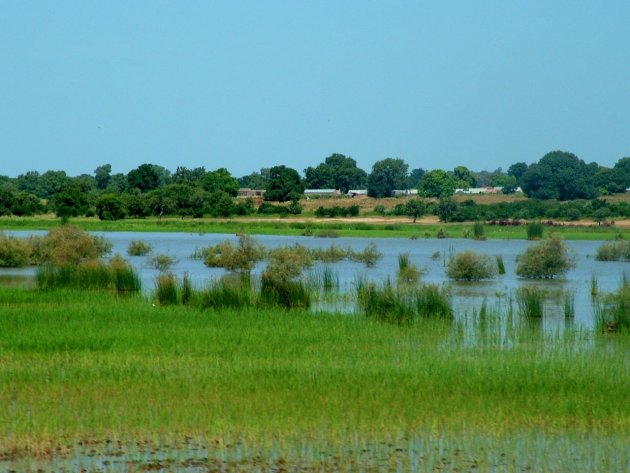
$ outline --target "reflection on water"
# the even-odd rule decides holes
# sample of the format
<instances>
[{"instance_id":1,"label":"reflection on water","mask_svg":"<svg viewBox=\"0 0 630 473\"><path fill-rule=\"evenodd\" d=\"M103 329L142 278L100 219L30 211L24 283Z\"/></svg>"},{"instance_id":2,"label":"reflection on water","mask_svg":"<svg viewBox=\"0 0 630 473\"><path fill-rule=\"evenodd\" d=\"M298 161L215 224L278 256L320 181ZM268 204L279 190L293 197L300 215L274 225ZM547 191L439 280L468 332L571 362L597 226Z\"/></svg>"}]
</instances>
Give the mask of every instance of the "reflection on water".
<instances>
[{"instance_id":1,"label":"reflection on water","mask_svg":"<svg viewBox=\"0 0 630 473\"><path fill-rule=\"evenodd\" d=\"M596 281L600 292L610 292L617 289L622 279L626 262L598 262L593 258L602 241L572 241L566 242L575 257L576 266L560 280L530 281L520 279L515 275L516 259L532 242L521 240L420 239L362 238L323 238L261 235L254 238L268 248L299 244L309 248L325 248L331 245L361 251L374 242L383 256L373 268L366 268L362 263L347 261L328 265L335 271L341 297L318 297L313 306L314 310L352 311L355 303L346 295L353 294L357 278L363 277L370 281L382 282L388 279L395 281L398 268L398 254L409 253L410 262L423 270L422 282L450 286L455 312L461 318L477 313L483 308L504 314L517 312L515 293L520 286L543 286L546 293L542 326L546 332L563 332L567 326L590 330L596 326L591 294L592 280ZM149 293L155 286L155 279L159 272L149 264L151 257L159 253L172 256L177 260L171 269L179 278L186 272L194 286L201 289L212 279L220 278L225 272L220 268L206 268L201 261L189 257L197 250L227 240L236 241L238 236L221 234L116 232L98 232L113 243L112 255L118 253L126 256L139 272L144 290ZM445 268L449 255L465 250L503 257L506 273L490 281L478 283L451 283L445 276ZM21 270L6 270L0 270L0 283L13 284L32 284L33 269ZM151 245L154 251L147 256L127 257L127 249L131 240L142 240ZM323 266L317 265L307 271L306 278L316 278ZM22 237L46 232L15 231L6 233ZM253 270L253 277L259 276L264 268L265 263L259 263ZM567 303L571 307L572 317L566 320Z\"/></svg>"}]
</instances>

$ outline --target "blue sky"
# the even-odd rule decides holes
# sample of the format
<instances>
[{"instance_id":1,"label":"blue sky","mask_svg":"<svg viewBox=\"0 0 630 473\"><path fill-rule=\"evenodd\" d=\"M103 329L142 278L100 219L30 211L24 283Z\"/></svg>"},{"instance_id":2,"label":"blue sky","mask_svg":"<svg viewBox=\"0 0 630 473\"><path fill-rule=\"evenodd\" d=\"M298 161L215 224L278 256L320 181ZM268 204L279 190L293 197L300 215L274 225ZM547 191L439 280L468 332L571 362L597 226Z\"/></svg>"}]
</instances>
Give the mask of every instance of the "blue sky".
<instances>
[{"instance_id":1,"label":"blue sky","mask_svg":"<svg viewBox=\"0 0 630 473\"><path fill-rule=\"evenodd\" d=\"M571 151L586 161L611 166L621 157L630 156L630 2L624 1L299 1L45 1L7 0L0 3L0 173L14 177L27 171L65 170L69 175L90 174L101 164L111 163L113 172L125 173L143 163L155 163L174 171L177 166L227 167L236 177L281 163L301 171L335 152L353 157L368 173L375 161L389 157L403 158L412 168L449 169L462 164L474 170L492 170L521 161L534 162L551 150Z\"/></svg>"}]
</instances>

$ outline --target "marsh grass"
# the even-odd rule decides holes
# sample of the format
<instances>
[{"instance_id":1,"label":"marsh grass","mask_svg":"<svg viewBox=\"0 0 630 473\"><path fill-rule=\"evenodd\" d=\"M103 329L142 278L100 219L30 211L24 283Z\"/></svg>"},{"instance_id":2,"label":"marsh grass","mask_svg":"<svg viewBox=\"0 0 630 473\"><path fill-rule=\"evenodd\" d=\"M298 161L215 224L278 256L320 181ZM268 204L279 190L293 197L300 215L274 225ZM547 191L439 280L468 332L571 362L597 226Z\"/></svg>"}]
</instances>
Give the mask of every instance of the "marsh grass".
<instances>
[{"instance_id":1,"label":"marsh grass","mask_svg":"<svg viewBox=\"0 0 630 473\"><path fill-rule=\"evenodd\" d=\"M473 226L473 236L475 240L482 240L480 241L486 240L485 229L484 224L481 222L475 222Z\"/></svg>"},{"instance_id":2,"label":"marsh grass","mask_svg":"<svg viewBox=\"0 0 630 473\"><path fill-rule=\"evenodd\" d=\"M499 275L503 275L506 274L506 271L503 256L501 255L496 255L497 271Z\"/></svg>"},{"instance_id":3,"label":"marsh grass","mask_svg":"<svg viewBox=\"0 0 630 473\"><path fill-rule=\"evenodd\" d=\"M624 281L619 289L615 292L604 296L597 319L597 324L600 330L608 332L630 332L630 285Z\"/></svg>"},{"instance_id":4,"label":"marsh grass","mask_svg":"<svg viewBox=\"0 0 630 473\"><path fill-rule=\"evenodd\" d=\"M526 227L527 240L539 240L543 238L544 228L543 224L538 221L534 221L528 223Z\"/></svg>"},{"instance_id":5,"label":"marsh grass","mask_svg":"<svg viewBox=\"0 0 630 473\"><path fill-rule=\"evenodd\" d=\"M207 288L201 292L199 299L201 308L206 309L224 310L227 309L241 309L250 308L256 305L257 297L248 280L235 277L225 277L211 282Z\"/></svg>"},{"instance_id":6,"label":"marsh grass","mask_svg":"<svg viewBox=\"0 0 630 473\"><path fill-rule=\"evenodd\" d=\"M628 463L627 433L630 428L630 407L624 387L630 380L630 356L627 337L619 332L612 340L597 336L593 343L577 346L575 338L550 339L539 331L527 331L520 342L504 349L493 344L470 346L452 338L453 322L436 318L417 318L412 325L384 324L370 318L311 313L297 309L291 313L270 308L205 311L183 306L153 306L141 296L123 298L87 291L40 291L0 288L0 354L0 401L1 451L14 454L0 458L2 470L35 471L31 463L8 467L6 461L45 462L55 454L86 446L84 461L100 460L102 451L123 452L112 460L130 460L123 471L149 470L149 465L131 462L151 458L151 469L160 464L162 469L185 469L184 461L197 453L208 462L203 470L298 470L314 464L317 471L431 471L435 470L522 471L533 469L548 471L623 471ZM186 450L186 446L205 445L199 450ZM40 469L56 471L49 462Z\"/></svg>"},{"instance_id":7,"label":"marsh grass","mask_svg":"<svg viewBox=\"0 0 630 473\"><path fill-rule=\"evenodd\" d=\"M7 235L0 231L0 267L23 267L29 265L31 261L31 247L26 239L22 239Z\"/></svg>"},{"instance_id":8,"label":"marsh grass","mask_svg":"<svg viewBox=\"0 0 630 473\"><path fill-rule=\"evenodd\" d=\"M531 286L529 287L519 287L516 291L516 301L520 314L527 317L539 318L543 316L544 298L545 300L546 293L544 289L538 286Z\"/></svg>"},{"instance_id":9,"label":"marsh grass","mask_svg":"<svg viewBox=\"0 0 630 473\"><path fill-rule=\"evenodd\" d=\"M416 265L411 262L410 257L408 253L398 254L398 270L397 279L399 284L403 284L414 285L418 283L423 273Z\"/></svg>"},{"instance_id":10,"label":"marsh grass","mask_svg":"<svg viewBox=\"0 0 630 473\"><path fill-rule=\"evenodd\" d=\"M156 254L149 260L148 264L155 269L161 272L164 272L168 270L177 263L177 259L175 256L164 254Z\"/></svg>"},{"instance_id":11,"label":"marsh grass","mask_svg":"<svg viewBox=\"0 0 630 473\"><path fill-rule=\"evenodd\" d=\"M175 305L179 303L179 293L177 280L174 274L170 272L163 272L156 276L155 287L155 298L160 305Z\"/></svg>"},{"instance_id":12,"label":"marsh grass","mask_svg":"<svg viewBox=\"0 0 630 473\"><path fill-rule=\"evenodd\" d=\"M140 279L133 267L120 256L115 256L108 264L101 260L90 260L78 264L58 266L46 265L39 267L36 274L37 287L43 290L66 288L90 290L111 290L121 293L134 293L140 291L141 287Z\"/></svg>"}]
</instances>

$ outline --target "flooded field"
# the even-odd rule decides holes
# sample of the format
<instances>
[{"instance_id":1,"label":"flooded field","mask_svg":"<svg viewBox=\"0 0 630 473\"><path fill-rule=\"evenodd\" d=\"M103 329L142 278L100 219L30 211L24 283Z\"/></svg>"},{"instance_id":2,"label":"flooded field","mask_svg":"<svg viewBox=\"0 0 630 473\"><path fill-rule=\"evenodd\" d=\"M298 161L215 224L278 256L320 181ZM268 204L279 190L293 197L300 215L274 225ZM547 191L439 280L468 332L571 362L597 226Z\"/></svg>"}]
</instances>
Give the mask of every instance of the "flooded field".
<instances>
[{"instance_id":1,"label":"flooded field","mask_svg":"<svg viewBox=\"0 0 630 473\"><path fill-rule=\"evenodd\" d=\"M310 248L325 248L333 246L361 251L373 242L382 256L375 266L368 268L361 263L349 261L331 264L317 263L305 273L305 278L316 278L324 266L332 271L339 283L336 292L342 297L322 298L313 305L313 310L327 310L349 312L354 311L354 302L347 296L353 294L358 277L377 282L396 279L399 254L407 253L411 261L424 272L420 281L448 286L451 292L456 316L464 317L478 311L483 307L504 313L515 309L515 291L520 287L538 286L544 288L547 294L542 324L546 331L562 331L569 325L580 329L593 330L597 308L593 306L591 292L595 283L599 292L616 291L624 277L624 271L630 271L629 264L621 262L598 262L594 257L602 241L567 241L576 266L563 277L551 280L526 280L515 276L516 259L532 242L521 240L497 240L477 241L470 239L391 239L289 237L277 236L255 236L256 240L269 249L298 244ZM236 242L237 237L221 234L109 232L100 234L113 243L112 254L120 253L128 259L140 273L145 293L152 291L159 271L150 265L152 256L162 254L171 256L175 261L170 270L180 278L185 272L196 287L203 288L210 280L220 278L225 272L222 268L206 268L201 261L190 257L195 251L228 240ZM452 282L446 276L445 271L448 257L465 249L493 257L502 256L505 266L505 274L483 282ZM0 270L0 283L16 284L25 281L35 273L33 267L19 270ZM135 240L141 240L151 245L152 251L148 256L126 256L129 243ZM253 275L260 275L265 265L264 261L254 268ZM37 232L7 232L20 237ZM565 315L569 304L572 314L568 319Z\"/></svg>"}]
</instances>

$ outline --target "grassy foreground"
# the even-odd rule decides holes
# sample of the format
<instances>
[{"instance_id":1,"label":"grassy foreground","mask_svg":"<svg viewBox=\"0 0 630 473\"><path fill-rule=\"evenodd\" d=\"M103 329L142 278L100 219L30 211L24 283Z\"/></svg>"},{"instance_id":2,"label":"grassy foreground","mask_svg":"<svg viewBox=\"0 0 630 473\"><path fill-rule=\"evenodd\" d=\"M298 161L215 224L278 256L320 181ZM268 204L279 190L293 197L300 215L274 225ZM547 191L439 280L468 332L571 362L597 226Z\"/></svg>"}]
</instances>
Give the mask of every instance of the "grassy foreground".
<instances>
[{"instance_id":1,"label":"grassy foreground","mask_svg":"<svg viewBox=\"0 0 630 473\"><path fill-rule=\"evenodd\" d=\"M473 223L437 223L433 221L412 223L411 219L391 218L367 219L325 219L300 216L294 218L258 217L254 218L236 217L230 219L210 218L195 219L171 217L165 218L127 219L116 221L100 221L97 217L89 218L82 217L72 219L70 223L88 231L170 232L219 233L233 234L238 233L300 236L298 235L385 238L436 238L439 231L447 238L473 238ZM624 227L588 225L577 225L566 222L563 226L545 227L545 237L553 233L566 240L610 240L630 237L630 229ZM0 230L48 230L59 226L61 221L50 215L38 217L0 217ZM527 239L526 226L496 226L484 225L485 237L492 239Z\"/></svg>"},{"instance_id":2,"label":"grassy foreground","mask_svg":"<svg viewBox=\"0 0 630 473\"><path fill-rule=\"evenodd\" d=\"M625 439L630 427L630 405L627 395L630 384L630 339L620 336L582 340L577 335L555 340L546 339L537 331L524 333L509 351L490 344L468 347L450 321L423 319L410 326L393 326L357 317L290 311L203 312L185 307L156 307L140 296L121 298L105 293L4 289L0 290L0 461L46 456L82 445L139 445L139 441L156 445L181 445L193 439L213 450L205 456L264 457L259 462L309 458L319 464L334 460L338 468L351 468L366 451L395 460L403 450L403 465L423 459L482 469L506 461L515 468L566 461L593 462L605 469L630 460Z\"/></svg>"}]
</instances>

